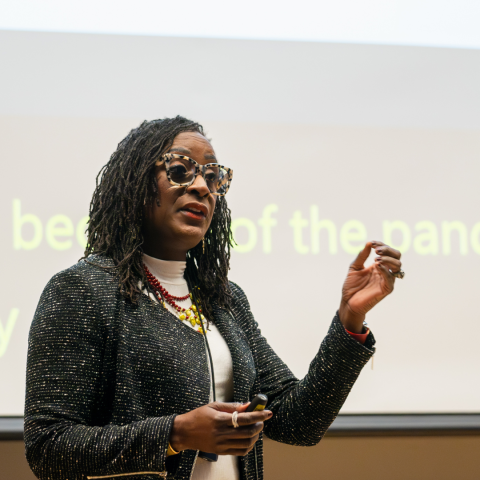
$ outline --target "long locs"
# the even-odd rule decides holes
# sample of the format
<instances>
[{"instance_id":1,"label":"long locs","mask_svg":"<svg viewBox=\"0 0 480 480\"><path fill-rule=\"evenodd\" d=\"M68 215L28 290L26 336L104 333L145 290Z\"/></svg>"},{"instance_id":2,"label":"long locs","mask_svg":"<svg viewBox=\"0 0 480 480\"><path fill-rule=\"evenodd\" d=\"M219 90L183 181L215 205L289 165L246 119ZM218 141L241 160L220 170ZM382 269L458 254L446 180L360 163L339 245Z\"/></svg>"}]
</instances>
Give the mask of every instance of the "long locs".
<instances>
[{"instance_id":1,"label":"long locs","mask_svg":"<svg viewBox=\"0 0 480 480\"><path fill-rule=\"evenodd\" d=\"M232 245L231 224L231 213L224 197L220 197L217 202L211 224L204 237L205 249L204 254L202 242L188 252L187 257L186 275L190 290L199 287L195 291L202 304L207 321L213 317L212 301L217 302L221 307L230 308L231 294L228 282L228 272L230 268L230 249Z\"/></svg>"}]
</instances>

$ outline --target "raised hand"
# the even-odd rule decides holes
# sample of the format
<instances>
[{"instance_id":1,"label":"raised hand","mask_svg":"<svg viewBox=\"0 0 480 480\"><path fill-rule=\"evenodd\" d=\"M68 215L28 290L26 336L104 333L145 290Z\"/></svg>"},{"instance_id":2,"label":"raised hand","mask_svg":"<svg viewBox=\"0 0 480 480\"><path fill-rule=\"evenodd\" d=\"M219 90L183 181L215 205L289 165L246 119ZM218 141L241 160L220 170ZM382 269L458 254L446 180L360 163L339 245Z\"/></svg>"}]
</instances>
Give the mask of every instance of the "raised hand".
<instances>
[{"instance_id":1,"label":"raised hand","mask_svg":"<svg viewBox=\"0 0 480 480\"><path fill-rule=\"evenodd\" d=\"M367 243L350 267L342 291L342 298L339 310L339 317L346 329L354 333L361 333L366 313L394 290L395 276L391 273L401 271L400 252L379 241L373 241ZM364 264L370 254L372 247L377 255L375 263L366 268Z\"/></svg>"},{"instance_id":2,"label":"raised hand","mask_svg":"<svg viewBox=\"0 0 480 480\"><path fill-rule=\"evenodd\" d=\"M263 429L264 422L272 417L272 412L267 410L245 413L248 404L214 402L175 417L170 437L170 444L174 450L181 451L186 449L199 450L220 455L229 455L244 456L252 449L260 434ZM235 411L239 412L237 419L238 428L233 428L232 416Z\"/></svg>"}]
</instances>

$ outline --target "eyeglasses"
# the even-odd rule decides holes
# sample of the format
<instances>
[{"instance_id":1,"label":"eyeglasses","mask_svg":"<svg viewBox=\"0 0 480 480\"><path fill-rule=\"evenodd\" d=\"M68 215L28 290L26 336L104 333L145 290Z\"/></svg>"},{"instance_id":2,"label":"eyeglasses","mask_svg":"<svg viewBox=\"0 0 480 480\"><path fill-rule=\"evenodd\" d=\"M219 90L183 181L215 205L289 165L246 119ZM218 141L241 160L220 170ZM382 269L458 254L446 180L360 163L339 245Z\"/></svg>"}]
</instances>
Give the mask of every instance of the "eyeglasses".
<instances>
[{"instance_id":1,"label":"eyeglasses","mask_svg":"<svg viewBox=\"0 0 480 480\"><path fill-rule=\"evenodd\" d=\"M193 184L197 175L201 174L209 190L212 195L223 196L228 192L233 176L233 170L217 163L210 163L203 166L189 157L177 154L164 154L156 163L157 167L165 162L167 178L172 185L187 187Z\"/></svg>"}]
</instances>

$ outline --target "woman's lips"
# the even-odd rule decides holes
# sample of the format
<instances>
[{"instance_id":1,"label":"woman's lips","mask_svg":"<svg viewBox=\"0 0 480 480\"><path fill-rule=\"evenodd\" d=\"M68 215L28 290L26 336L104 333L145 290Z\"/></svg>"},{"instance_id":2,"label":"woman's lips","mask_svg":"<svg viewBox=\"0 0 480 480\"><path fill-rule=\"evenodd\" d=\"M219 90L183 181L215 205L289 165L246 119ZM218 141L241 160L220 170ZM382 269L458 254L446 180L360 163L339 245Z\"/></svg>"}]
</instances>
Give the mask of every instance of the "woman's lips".
<instances>
[{"instance_id":1,"label":"woman's lips","mask_svg":"<svg viewBox=\"0 0 480 480\"><path fill-rule=\"evenodd\" d=\"M203 212L189 209L181 209L180 211L185 215L191 218L198 220L202 220L206 218Z\"/></svg>"},{"instance_id":2,"label":"woman's lips","mask_svg":"<svg viewBox=\"0 0 480 480\"><path fill-rule=\"evenodd\" d=\"M202 203L198 202L187 202L180 210L184 214L189 217L196 220L204 220L207 216L209 210L207 206Z\"/></svg>"}]
</instances>

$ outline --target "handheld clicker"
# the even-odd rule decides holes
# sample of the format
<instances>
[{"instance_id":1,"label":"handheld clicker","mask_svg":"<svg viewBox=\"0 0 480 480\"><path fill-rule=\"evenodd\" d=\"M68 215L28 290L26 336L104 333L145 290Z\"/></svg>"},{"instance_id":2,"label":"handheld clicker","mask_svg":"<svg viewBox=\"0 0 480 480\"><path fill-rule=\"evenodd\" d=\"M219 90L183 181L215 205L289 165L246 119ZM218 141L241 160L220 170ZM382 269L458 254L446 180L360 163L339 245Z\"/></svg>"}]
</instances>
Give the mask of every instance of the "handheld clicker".
<instances>
[{"instance_id":1,"label":"handheld clicker","mask_svg":"<svg viewBox=\"0 0 480 480\"><path fill-rule=\"evenodd\" d=\"M264 410L266 406L268 401L268 397L266 395L262 394L257 394L248 407L246 411L247 412L260 411Z\"/></svg>"}]
</instances>

